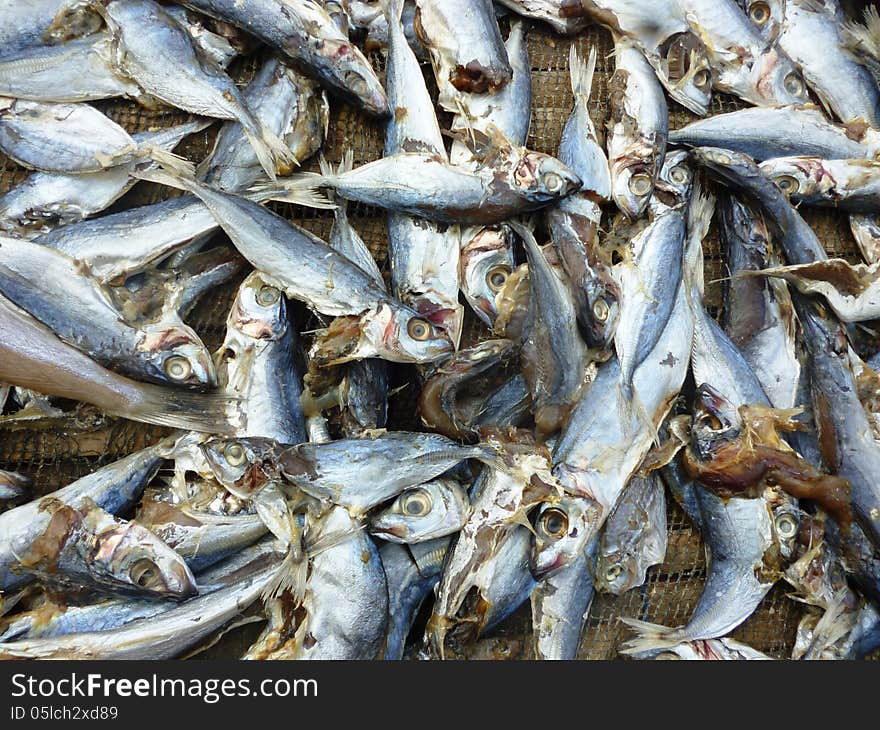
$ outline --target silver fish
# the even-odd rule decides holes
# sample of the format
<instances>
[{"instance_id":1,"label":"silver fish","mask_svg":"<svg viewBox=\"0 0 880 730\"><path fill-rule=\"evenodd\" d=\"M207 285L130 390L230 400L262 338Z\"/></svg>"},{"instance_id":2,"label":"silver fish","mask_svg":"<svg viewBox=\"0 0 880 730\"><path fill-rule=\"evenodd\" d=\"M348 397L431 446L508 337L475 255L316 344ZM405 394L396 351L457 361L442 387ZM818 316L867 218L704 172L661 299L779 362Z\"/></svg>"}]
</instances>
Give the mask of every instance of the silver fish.
<instances>
[{"instance_id":1,"label":"silver fish","mask_svg":"<svg viewBox=\"0 0 880 730\"><path fill-rule=\"evenodd\" d=\"M392 543L383 544L379 551L387 581L389 600L389 614L384 653L384 660L399 660L403 658L406 640L422 605L438 583L451 538L446 537L415 545L411 547Z\"/></svg>"},{"instance_id":2,"label":"silver fish","mask_svg":"<svg viewBox=\"0 0 880 730\"><path fill-rule=\"evenodd\" d=\"M637 658L651 658L659 660L722 661L745 660L772 660L769 656L743 643L725 637L718 639L692 640L679 643L661 650L651 650L641 653L636 653Z\"/></svg>"},{"instance_id":3,"label":"silver fish","mask_svg":"<svg viewBox=\"0 0 880 730\"><path fill-rule=\"evenodd\" d=\"M583 629L594 597L593 574L593 564L598 542L594 540L587 547L584 553L562 570L539 583L531 593L534 657L541 660L571 660L576 658Z\"/></svg>"},{"instance_id":4,"label":"silver fish","mask_svg":"<svg viewBox=\"0 0 880 730\"><path fill-rule=\"evenodd\" d=\"M501 157L494 162L487 159L476 173L452 165L432 154L403 152L368 163L349 172L331 175L307 173L278 181L279 187L271 185L260 191L262 196L281 201L306 200L322 187L330 188L347 199L443 223L492 224L506 220L515 215L544 207L581 188L581 180L558 160L541 153L506 146L494 152Z\"/></svg>"},{"instance_id":5,"label":"silver fish","mask_svg":"<svg viewBox=\"0 0 880 730\"><path fill-rule=\"evenodd\" d=\"M259 273L254 272L240 285L228 318L226 338L216 354L218 380L227 392L240 398L239 407L244 412L246 425L237 435L270 438L281 443L296 444L306 441L304 418L300 408L301 378L294 364L296 337L282 292L264 282Z\"/></svg>"},{"instance_id":6,"label":"silver fish","mask_svg":"<svg viewBox=\"0 0 880 730\"><path fill-rule=\"evenodd\" d=\"M116 518L86 497L64 499L71 493L62 491L0 514L4 535L0 555L0 583L4 592L14 590L36 578L53 584L70 587L86 587L112 593L117 592L184 599L196 593L195 581L182 558L141 525Z\"/></svg>"},{"instance_id":7,"label":"silver fish","mask_svg":"<svg viewBox=\"0 0 880 730\"><path fill-rule=\"evenodd\" d=\"M734 0L711 2L707 0L678 0L681 8L695 32L705 43L712 66L714 87L719 90L736 95L749 103L761 106L803 103L809 101L806 84L791 60L778 47L768 44Z\"/></svg>"},{"instance_id":8,"label":"silver fish","mask_svg":"<svg viewBox=\"0 0 880 730\"><path fill-rule=\"evenodd\" d=\"M138 421L198 431L230 432L229 414L231 404L226 398L136 382L105 369L75 348L62 342L44 325L4 298L0 296L0 381L52 396L91 403L108 413Z\"/></svg>"},{"instance_id":9,"label":"silver fish","mask_svg":"<svg viewBox=\"0 0 880 730\"><path fill-rule=\"evenodd\" d=\"M880 91L871 72L846 51L843 25L846 17L837 0L784 0L770 0L770 6L783 6L784 17L778 37L778 45L799 67L811 89L816 93L824 106L842 122L850 124L864 123L874 128L880 128Z\"/></svg>"},{"instance_id":10,"label":"silver fish","mask_svg":"<svg viewBox=\"0 0 880 730\"><path fill-rule=\"evenodd\" d=\"M268 177L274 179L278 168L284 174L296 163L289 149L248 107L234 83L224 70L200 56L189 34L157 4L149 0L119 0L108 5L103 14L113 40L114 62L121 72L136 82L146 93L170 105L201 115L239 121Z\"/></svg>"},{"instance_id":11,"label":"silver fish","mask_svg":"<svg viewBox=\"0 0 880 730\"><path fill-rule=\"evenodd\" d=\"M194 239L216 230L218 226L214 217L205 205L195 196L181 196L149 205L133 208L90 220L86 220L56 229L38 237L36 242L62 252L88 265L92 275L104 282L120 282L184 247ZM120 249L118 240L126 240L126 248Z\"/></svg>"},{"instance_id":12,"label":"silver fish","mask_svg":"<svg viewBox=\"0 0 880 730\"><path fill-rule=\"evenodd\" d=\"M134 164L115 166L98 172L83 174L70 174L43 172L34 172L0 198L0 229L26 237L34 237L57 227L77 222L101 212L127 192L138 180L131 174ZM211 121L194 121L164 130L134 134L132 138L139 145L155 146L170 152L186 137L210 126Z\"/></svg>"},{"instance_id":13,"label":"silver fish","mask_svg":"<svg viewBox=\"0 0 880 730\"><path fill-rule=\"evenodd\" d=\"M181 4L241 28L271 47L280 51L290 58L307 73L329 88L335 94L374 115L385 116L390 112L381 84L366 58L339 28L321 5L313 0L249 0L243 3L238 0L187 0Z\"/></svg>"},{"instance_id":14,"label":"silver fish","mask_svg":"<svg viewBox=\"0 0 880 730\"><path fill-rule=\"evenodd\" d=\"M812 379L814 413L823 457L833 473L848 480L851 486L852 505L860 527L875 546L880 544L880 490L875 476L880 468L880 449L874 439L865 411L858 398L858 392L849 361L846 335L842 328L817 305L796 296L795 303L800 321L804 329L804 339L810 354L810 371Z\"/></svg>"},{"instance_id":15,"label":"silver fish","mask_svg":"<svg viewBox=\"0 0 880 730\"><path fill-rule=\"evenodd\" d=\"M531 232L520 224L511 224L525 244L529 267L530 300L524 327L521 353L523 372L531 392L537 437L544 440L564 427L572 409L580 397L587 375L587 348L578 330L576 310L570 291L552 268Z\"/></svg>"},{"instance_id":16,"label":"silver fish","mask_svg":"<svg viewBox=\"0 0 880 730\"><path fill-rule=\"evenodd\" d=\"M369 528L371 534L387 541L410 545L430 541L456 533L463 527L470 513L470 504L466 492L458 482L448 479L439 479L404 491L390 504L370 517Z\"/></svg>"},{"instance_id":17,"label":"silver fish","mask_svg":"<svg viewBox=\"0 0 880 730\"><path fill-rule=\"evenodd\" d=\"M278 569L277 563L266 566L265 560L238 581L224 588L193 599L159 614L132 621L120 627L104 631L89 631L48 638L26 639L0 644L0 657L7 659L17 658L66 659L155 659L169 659L177 656L236 617L259 597L268 584L273 580Z\"/></svg>"},{"instance_id":18,"label":"silver fish","mask_svg":"<svg viewBox=\"0 0 880 730\"><path fill-rule=\"evenodd\" d=\"M673 629L626 618L621 620L639 633L625 645L624 652L634 654L657 649L670 649L683 642L722 637L742 623L754 610L773 585L774 578L762 576L765 555L774 545L772 518L764 499L733 499L725 501L706 490L698 489L697 493L701 507L709 570L707 580L699 600L687 625Z\"/></svg>"},{"instance_id":19,"label":"silver fish","mask_svg":"<svg viewBox=\"0 0 880 730\"><path fill-rule=\"evenodd\" d=\"M612 195L619 209L632 220L638 219L644 212L652 195L664 159L668 132L668 110L664 93L653 71L641 52L630 39L622 38L615 45L615 71L609 82L611 115L607 123L608 133L607 144L611 178Z\"/></svg>"},{"instance_id":20,"label":"silver fish","mask_svg":"<svg viewBox=\"0 0 880 730\"><path fill-rule=\"evenodd\" d=\"M719 207L721 235L731 275L728 287L723 322L726 332L751 367L773 407L783 409L795 407L801 371L795 343L796 319L791 298L784 283L776 280L742 275L747 272L767 268L774 259L771 249L771 237L762 217L733 196L724 196Z\"/></svg>"},{"instance_id":21,"label":"silver fish","mask_svg":"<svg viewBox=\"0 0 880 730\"><path fill-rule=\"evenodd\" d=\"M607 521L600 543L596 566L596 583L598 589L618 595L644 584L648 568L664 561L667 546L666 505L663 485L655 472L645 479L637 475L632 478Z\"/></svg>"},{"instance_id":22,"label":"silver fish","mask_svg":"<svg viewBox=\"0 0 880 730\"><path fill-rule=\"evenodd\" d=\"M388 249L392 289L401 301L419 313L434 325L448 333L450 339L457 347L462 329L463 309L458 302L460 233L457 226L447 226L397 213L390 213ZM425 152L446 161L446 151L431 99L423 80L418 62L406 40L400 20L403 4L402 0L391 0L387 5L386 12L389 24L389 58L386 79L389 100L393 113L385 132L385 155L410 151Z\"/></svg>"},{"instance_id":23,"label":"silver fish","mask_svg":"<svg viewBox=\"0 0 880 730\"><path fill-rule=\"evenodd\" d=\"M569 278L577 306L577 315L581 333L589 346L598 349L607 348L613 337L618 317L619 288L611 273L610 256L598 245L602 214L600 205L611 198L611 181L608 163L589 112L589 101L592 91L597 51L593 48L585 65L573 45L569 57L574 107L563 130L558 158L576 173L585 184L582 190L567 197L547 211L547 221L553 243Z\"/></svg>"},{"instance_id":24,"label":"silver fish","mask_svg":"<svg viewBox=\"0 0 880 730\"><path fill-rule=\"evenodd\" d=\"M583 7L594 21L608 28L616 37L626 36L637 42L665 88L672 98L697 115L704 116L708 113L712 92L712 77L707 49L702 40L691 28L677 0L654 0L636 5L625 0L581 0Z\"/></svg>"},{"instance_id":25,"label":"silver fish","mask_svg":"<svg viewBox=\"0 0 880 730\"><path fill-rule=\"evenodd\" d=\"M880 136L870 128L851 130L829 121L818 107L806 105L805 106L756 107L715 115L707 119L696 121L669 133L670 143L692 147L716 147L740 152L760 161L772 158L796 155L813 156L833 159L874 158L880 150Z\"/></svg>"},{"instance_id":26,"label":"silver fish","mask_svg":"<svg viewBox=\"0 0 880 730\"><path fill-rule=\"evenodd\" d=\"M216 373L206 348L193 330L181 323L159 321L134 327L125 322L104 289L92 278L83 274L79 263L56 251L29 241L5 238L0 249L0 289L7 298L44 323L64 341L80 349L103 365L133 377L167 385L209 387L216 385ZM71 296L62 307L58 300L63 291Z\"/></svg>"},{"instance_id":27,"label":"silver fish","mask_svg":"<svg viewBox=\"0 0 880 730\"><path fill-rule=\"evenodd\" d=\"M86 104L69 104L37 102L2 98L0 102L0 149L21 166L46 172L80 174L97 172L121 165L152 160L172 172L191 174L192 165L155 144L136 142L125 130L96 109Z\"/></svg>"},{"instance_id":28,"label":"silver fish","mask_svg":"<svg viewBox=\"0 0 880 730\"><path fill-rule=\"evenodd\" d=\"M615 266L613 272L620 290L619 318L614 339L615 348L620 363L622 395L628 400L639 396L633 386L634 373L652 351L665 330L676 303L676 293L681 285L687 222L687 206L681 206L658 217L631 242L632 249L628 257Z\"/></svg>"},{"instance_id":29,"label":"silver fish","mask_svg":"<svg viewBox=\"0 0 880 730\"><path fill-rule=\"evenodd\" d=\"M301 162L312 156L322 144L329 119L329 110L326 98L313 81L273 57L264 62L242 93L243 101L265 127L284 141L297 161ZM225 191L233 192L247 188L262 177L262 167L240 122L227 121L219 132L211 155L203 164L202 179L209 185Z\"/></svg>"},{"instance_id":30,"label":"silver fish","mask_svg":"<svg viewBox=\"0 0 880 730\"><path fill-rule=\"evenodd\" d=\"M42 605L32 610L18 613L3 621L0 627L0 642L22 639L43 639L72 634L109 631L139 619L154 617L170 610L167 603L155 600L126 598L110 598L99 602L80 605L61 605L47 597ZM274 540L266 539L256 545L242 549L236 555L197 575L197 581L200 595L207 595L234 584L241 579L241 574L280 559L280 553Z\"/></svg>"},{"instance_id":31,"label":"silver fish","mask_svg":"<svg viewBox=\"0 0 880 730\"><path fill-rule=\"evenodd\" d=\"M800 156L769 159L760 165L762 171L793 201L810 205L829 206L856 213L874 213L880 203L880 162L863 159L826 159Z\"/></svg>"},{"instance_id":32,"label":"silver fish","mask_svg":"<svg viewBox=\"0 0 880 730\"><path fill-rule=\"evenodd\" d=\"M439 104L450 111L457 111L455 104L456 92L479 93L496 93L511 80L512 72L491 0L447 0L441 3L434 0L416 0L417 9L415 23L416 32L430 54L440 93Z\"/></svg>"},{"instance_id":33,"label":"silver fish","mask_svg":"<svg viewBox=\"0 0 880 730\"><path fill-rule=\"evenodd\" d=\"M101 32L82 38L73 39L61 45L33 46L0 57L0 95L28 100L50 102L72 102L93 101L118 97L139 98L144 94L135 83L115 72L111 60L112 56L111 39L108 34Z\"/></svg>"},{"instance_id":34,"label":"silver fish","mask_svg":"<svg viewBox=\"0 0 880 730\"><path fill-rule=\"evenodd\" d=\"M247 652L244 659L357 660L370 660L378 658L382 651L388 619L388 592L385 575L378 549L344 508L335 507L313 528L312 536L336 535L332 545L310 557L309 571L302 603L295 612L286 607L281 601L270 604L272 614L265 632Z\"/></svg>"},{"instance_id":35,"label":"silver fish","mask_svg":"<svg viewBox=\"0 0 880 730\"><path fill-rule=\"evenodd\" d=\"M254 202L187 181L186 186L203 200L241 254L260 270L266 283L281 290L288 296L305 302L316 311L330 315L351 318L341 321L338 332L330 331L330 340L319 342L313 352L319 354L322 346L331 347L325 360L338 363L369 356L405 362L429 362L440 358L453 348L448 336L416 313L393 299L362 269L312 234ZM331 339L338 334L338 342Z\"/></svg>"}]
</instances>

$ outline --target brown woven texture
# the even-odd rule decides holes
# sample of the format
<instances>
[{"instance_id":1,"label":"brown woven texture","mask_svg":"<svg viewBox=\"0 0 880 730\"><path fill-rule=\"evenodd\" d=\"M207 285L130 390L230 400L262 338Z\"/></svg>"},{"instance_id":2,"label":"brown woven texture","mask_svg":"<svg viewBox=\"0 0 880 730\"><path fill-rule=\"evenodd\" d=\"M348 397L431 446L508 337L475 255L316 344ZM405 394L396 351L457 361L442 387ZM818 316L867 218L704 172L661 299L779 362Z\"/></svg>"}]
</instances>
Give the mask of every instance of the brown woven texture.
<instances>
[{"instance_id":1,"label":"brown woven texture","mask_svg":"<svg viewBox=\"0 0 880 730\"><path fill-rule=\"evenodd\" d=\"M629 632L617 617L628 616L674 627L687 622L705 580L705 557L699 535L670 499L666 562L650 570L646 584L620 597L598 595L593 604L578 656L597 660L614 658ZM165 433L162 429L114 419L105 419L99 428L20 428L0 430L0 468L31 475L39 493L49 492L97 468L158 440ZM529 31L533 97L530 148L555 155L572 103L568 66L570 42L535 24ZM753 615L732 636L776 658L789 657L802 608L788 597L785 585L777 584ZM382 156L382 126L333 99L330 127L324 150L327 160L338 163L345 151L353 150L356 165ZM594 27L575 41L583 58L594 45L598 50L598 65L590 112L598 129L603 130L607 115L607 83L613 70L612 43L607 32ZM476 649L473 656L505 659L528 658L529 611L527 604ZM212 349L223 339L226 316L237 282L204 297L189 320ZM96 105L130 132L165 127L187 120L187 115L173 110L151 111L122 101ZM804 214L831 253L857 262L858 255L844 216L805 209ZM380 211L356 203L350 207L350 219L374 254L381 269L387 271L385 215ZM398 368L396 375L406 386L393 395L389 427L393 429L413 428L417 387L413 368ZM726 274L714 229L705 244L708 305L714 313L721 303L721 280ZM332 214L280 205L273 208L326 239L332 222ZM148 183L141 183L113 207L113 211L160 200L180 193ZM188 139L177 151L198 162L210 151L217 125ZM235 631L207 653L211 657L237 657L252 632ZM0 154L0 193L18 184L27 173ZM237 62L230 71L241 86L249 82L260 59L248 58ZM695 117L670 101L671 128L681 127ZM464 330L466 343L489 335L473 316ZM717 95L711 113L730 111L740 106L734 99ZM384 70L384 56L377 53L370 57L378 72ZM430 89L436 90L429 68L424 68ZM448 126L448 116L441 116L441 124ZM84 417L97 415L85 408ZM305 168L314 169L313 160Z\"/></svg>"}]
</instances>

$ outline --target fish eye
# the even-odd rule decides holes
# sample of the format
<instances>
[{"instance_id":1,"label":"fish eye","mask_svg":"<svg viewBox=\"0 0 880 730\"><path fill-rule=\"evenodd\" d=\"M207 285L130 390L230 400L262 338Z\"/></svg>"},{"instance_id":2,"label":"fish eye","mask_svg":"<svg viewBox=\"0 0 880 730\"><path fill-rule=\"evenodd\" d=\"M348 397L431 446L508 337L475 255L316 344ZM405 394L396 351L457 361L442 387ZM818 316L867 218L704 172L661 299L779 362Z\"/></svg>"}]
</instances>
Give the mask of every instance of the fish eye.
<instances>
[{"instance_id":1,"label":"fish eye","mask_svg":"<svg viewBox=\"0 0 880 730\"><path fill-rule=\"evenodd\" d=\"M236 467L242 465L246 460L246 453L244 448L241 444L234 442L229 444L224 448L223 453L225 459L231 466Z\"/></svg>"},{"instance_id":2,"label":"fish eye","mask_svg":"<svg viewBox=\"0 0 880 730\"><path fill-rule=\"evenodd\" d=\"M784 78L783 85L786 91L793 96L798 97L803 97L805 93L805 88L804 83L800 76L795 72L791 72Z\"/></svg>"},{"instance_id":3,"label":"fish eye","mask_svg":"<svg viewBox=\"0 0 880 730\"><path fill-rule=\"evenodd\" d=\"M551 193L559 193L564 187L565 183L562 177L556 173L550 172L543 176L543 182L546 189Z\"/></svg>"},{"instance_id":4,"label":"fish eye","mask_svg":"<svg viewBox=\"0 0 880 730\"><path fill-rule=\"evenodd\" d=\"M178 381L183 381L187 379L191 376L193 371L191 363L183 356L176 355L168 358L164 361L163 368L166 375L173 380Z\"/></svg>"},{"instance_id":5,"label":"fish eye","mask_svg":"<svg viewBox=\"0 0 880 730\"><path fill-rule=\"evenodd\" d=\"M653 181L651 176L646 173L637 173L630 178L628 186L631 192L637 196L643 196L648 194L651 190L653 186Z\"/></svg>"},{"instance_id":6,"label":"fish eye","mask_svg":"<svg viewBox=\"0 0 880 730\"><path fill-rule=\"evenodd\" d=\"M426 491L422 489L416 489L404 495L401 505L402 511L404 515L414 517L420 517L426 515L431 510L432 504L432 500L430 494Z\"/></svg>"},{"instance_id":7,"label":"fish eye","mask_svg":"<svg viewBox=\"0 0 880 730\"><path fill-rule=\"evenodd\" d=\"M698 420L699 424L707 427L713 431L718 431L722 429L723 425L720 419L713 414L709 413L704 413Z\"/></svg>"},{"instance_id":8,"label":"fish eye","mask_svg":"<svg viewBox=\"0 0 880 730\"><path fill-rule=\"evenodd\" d=\"M780 190L787 195L795 194L799 191L800 185L797 179L791 176L784 175L773 180Z\"/></svg>"},{"instance_id":9,"label":"fish eye","mask_svg":"<svg viewBox=\"0 0 880 730\"><path fill-rule=\"evenodd\" d=\"M277 288L265 285L259 289L256 298L257 303L265 307L271 306L280 300L281 292Z\"/></svg>"},{"instance_id":10,"label":"fish eye","mask_svg":"<svg viewBox=\"0 0 880 730\"><path fill-rule=\"evenodd\" d=\"M511 271L509 267L505 265L501 265L494 267L487 273L486 280L488 286L490 290L497 293L504 287L510 275Z\"/></svg>"},{"instance_id":11,"label":"fish eye","mask_svg":"<svg viewBox=\"0 0 880 730\"><path fill-rule=\"evenodd\" d=\"M605 579L608 583L612 583L619 577L622 572L622 568L619 564L615 564L608 567L605 573Z\"/></svg>"},{"instance_id":12,"label":"fish eye","mask_svg":"<svg viewBox=\"0 0 880 730\"><path fill-rule=\"evenodd\" d=\"M749 11L750 19L758 25L762 26L767 23L771 15L769 6L763 2L757 2L752 5Z\"/></svg>"},{"instance_id":13,"label":"fish eye","mask_svg":"<svg viewBox=\"0 0 880 730\"><path fill-rule=\"evenodd\" d=\"M694 74L693 78L693 82L696 87L700 89L704 89L708 87L710 79L710 75L707 69L701 69Z\"/></svg>"},{"instance_id":14,"label":"fish eye","mask_svg":"<svg viewBox=\"0 0 880 730\"><path fill-rule=\"evenodd\" d=\"M785 539L791 539L797 533L797 524L794 518L789 514L782 514L776 518L775 523L776 531L780 538Z\"/></svg>"},{"instance_id":15,"label":"fish eye","mask_svg":"<svg viewBox=\"0 0 880 730\"><path fill-rule=\"evenodd\" d=\"M543 533L549 537L560 538L564 536L568 530L568 516L563 510L552 508L545 511L540 517L539 526Z\"/></svg>"},{"instance_id":16,"label":"fish eye","mask_svg":"<svg viewBox=\"0 0 880 730\"><path fill-rule=\"evenodd\" d=\"M407 326L407 330L410 337L415 340L420 342L427 341L431 336L431 326L426 320L418 318L411 318Z\"/></svg>"},{"instance_id":17,"label":"fish eye","mask_svg":"<svg viewBox=\"0 0 880 730\"><path fill-rule=\"evenodd\" d=\"M680 185L686 183L689 177L688 172L683 166L679 165L671 169L669 175L670 179L675 183Z\"/></svg>"},{"instance_id":18,"label":"fish eye","mask_svg":"<svg viewBox=\"0 0 880 730\"><path fill-rule=\"evenodd\" d=\"M367 84L364 78L359 74L353 71L349 71L344 77L345 86L351 91L357 95L363 95L367 90Z\"/></svg>"},{"instance_id":19,"label":"fish eye","mask_svg":"<svg viewBox=\"0 0 880 730\"><path fill-rule=\"evenodd\" d=\"M593 305L592 309L594 317L600 322L606 322L610 314L610 308L605 299L599 297Z\"/></svg>"},{"instance_id":20,"label":"fish eye","mask_svg":"<svg viewBox=\"0 0 880 730\"><path fill-rule=\"evenodd\" d=\"M160 574L156 565L150 559L144 558L135 562L132 566L129 572L129 577L133 584L143 588L155 588L160 582Z\"/></svg>"}]
</instances>

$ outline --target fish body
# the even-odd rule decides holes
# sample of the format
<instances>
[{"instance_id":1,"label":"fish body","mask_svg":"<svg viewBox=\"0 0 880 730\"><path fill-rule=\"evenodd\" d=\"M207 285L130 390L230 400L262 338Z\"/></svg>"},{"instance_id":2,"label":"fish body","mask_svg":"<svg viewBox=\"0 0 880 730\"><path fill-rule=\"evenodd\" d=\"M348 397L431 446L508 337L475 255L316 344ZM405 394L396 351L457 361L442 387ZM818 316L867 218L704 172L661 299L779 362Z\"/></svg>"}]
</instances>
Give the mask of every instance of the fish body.
<instances>
[{"instance_id":1,"label":"fish body","mask_svg":"<svg viewBox=\"0 0 880 730\"><path fill-rule=\"evenodd\" d=\"M525 17L545 22L558 33L567 36L574 36L585 30L589 23L578 0L498 0L498 4L503 6Z\"/></svg>"}]
</instances>

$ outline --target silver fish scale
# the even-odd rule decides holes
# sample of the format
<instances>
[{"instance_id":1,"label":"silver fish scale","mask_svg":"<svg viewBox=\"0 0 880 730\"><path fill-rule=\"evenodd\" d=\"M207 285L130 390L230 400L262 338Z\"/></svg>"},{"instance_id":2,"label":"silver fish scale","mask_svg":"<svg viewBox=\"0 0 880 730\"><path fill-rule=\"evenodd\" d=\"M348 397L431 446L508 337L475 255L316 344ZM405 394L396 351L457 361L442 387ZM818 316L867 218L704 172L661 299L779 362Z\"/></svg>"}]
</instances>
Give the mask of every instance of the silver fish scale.
<instances>
[{"instance_id":1,"label":"silver fish scale","mask_svg":"<svg viewBox=\"0 0 880 730\"><path fill-rule=\"evenodd\" d=\"M599 594L594 599L578 654L579 658L611 659L630 634L617 618L624 615L670 626L686 624L698 599L705 576L705 562L700 537L671 499L668 512L668 547L665 562L649 571L646 585L619 597ZM20 428L3 431L0 440L0 469L30 475L42 493L54 490L121 457L156 442L166 430L103 417L87 405L76 410L77 419L63 429ZM572 102L568 65L570 40L555 35L544 26L528 21L528 45L533 83L532 121L527 146L542 153L555 154ZM780 584L771 590L754 615L731 635L772 657L789 656L802 608L786 597L788 589ZM382 157L384 126L341 103L331 103L331 120L324 150L329 163L338 165L345 151L351 150L356 166ZM590 108L593 120L601 135L608 115L608 81L614 69L610 34L593 25L574 42L584 59L593 45L598 47L598 62ZM240 278L200 301L189 321L212 351L221 344L225 331L225 320ZM180 124L192 117L174 109L148 110L129 102L114 100L94 104L130 133ZM845 217L804 207L800 210L831 254L856 263L859 259ZM527 656L529 642L521 640L529 628L530 612L528 602L504 623L500 649L497 638L479 642L472 652L485 657L488 646L496 658ZM350 205L349 218L374 255L381 271L386 274L386 213L358 204ZM405 430L419 427L414 417L419 387L414 379L410 382L403 375L391 387L405 386L390 399L389 428ZM705 242L705 274L709 312L716 315L721 302L721 279L727 275L714 229ZM326 240L332 225L332 213L274 203L269 207ZM180 193L149 183L140 183L108 212L151 203ZM183 156L199 162L212 148L217 126L189 137L176 151ZM228 636L203 656L228 658L239 656L255 636L246 631ZM27 176L27 172L0 154L0 193L5 193ZM252 77L259 63L249 58L236 60L228 71L241 89ZM468 347L485 336L483 324L467 312L461 346ZM670 129L679 129L696 117L670 101ZM710 114L718 114L742 108L736 100L715 94ZM367 56L381 78L384 74L384 56L373 51ZM302 330L312 329L316 322L297 311L295 317ZM429 70L426 75L431 94L436 97L436 86ZM441 128L449 128L450 115L440 113ZM303 165L303 170L318 171L314 158Z\"/></svg>"}]
</instances>

